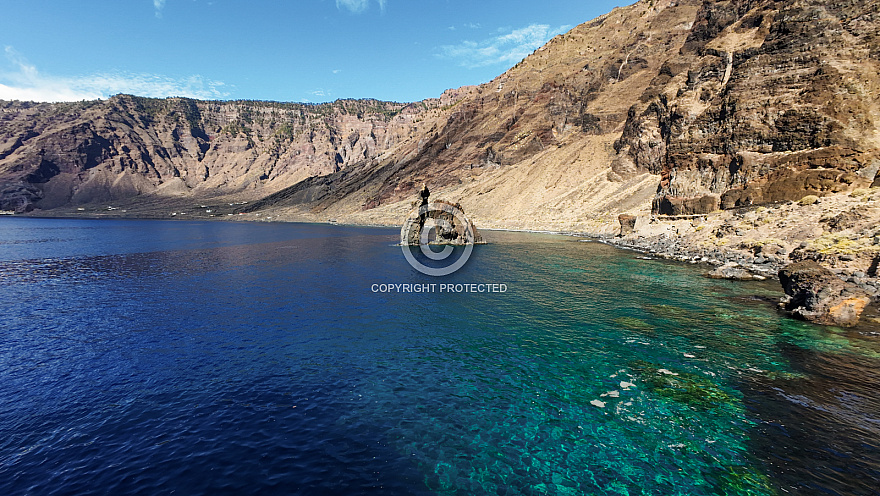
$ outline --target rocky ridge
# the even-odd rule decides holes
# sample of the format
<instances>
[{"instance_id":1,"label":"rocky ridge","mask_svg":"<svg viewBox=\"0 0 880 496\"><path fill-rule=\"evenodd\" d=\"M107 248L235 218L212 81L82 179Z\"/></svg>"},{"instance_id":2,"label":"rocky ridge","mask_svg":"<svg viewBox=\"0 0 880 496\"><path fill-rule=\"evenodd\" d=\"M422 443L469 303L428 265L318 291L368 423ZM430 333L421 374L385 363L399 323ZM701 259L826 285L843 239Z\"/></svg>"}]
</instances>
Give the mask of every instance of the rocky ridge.
<instances>
[{"instance_id":1,"label":"rocky ridge","mask_svg":"<svg viewBox=\"0 0 880 496\"><path fill-rule=\"evenodd\" d=\"M258 199L307 178L325 175L357 165L369 165L413 136L440 111L441 106L453 103L457 97L452 91L441 98L410 104L364 100L342 100L326 104L314 105L248 101L206 102L182 98L152 99L120 94L105 101L58 104L38 104L26 102L0 102L0 210L44 211L102 203L148 203L152 196L206 198L232 195L240 199Z\"/></svg>"},{"instance_id":2,"label":"rocky ridge","mask_svg":"<svg viewBox=\"0 0 880 496\"><path fill-rule=\"evenodd\" d=\"M408 154L375 168L352 170L304 182L248 211L271 209L292 217L321 215L324 211L359 222L393 223L406 208L405 197L423 181L448 198L464 202L482 226L523 229L548 229L595 232L615 223L617 214L689 215L847 193L873 185L880 165L880 108L877 51L877 5L863 0L829 6L813 0L731 1L648 1L621 8L561 35L488 84L481 85L455 105ZM498 204L509 204L499 216Z\"/></svg>"},{"instance_id":3,"label":"rocky ridge","mask_svg":"<svg viewBox=\"0 0 880 496\"><path fill-rule=\"evenodd\" d=\"M240 213L303 220L337 219L357 223L398 223L416 186L425 183L450 201L462 203L482 226L499 228L597 231L614 222L618 213L687 215L848 192L872 185L880 164L880 119L877 4L856 0L829 5L815 0L643 0L578 26L553 40L489 83L449 92L438 100L408 105L369 101L344 101L315 106L253 102L197 102L175 99L162 102L121 96L106 102L49 106L4 103L0 168L5 206L24 202L43 210L126 198L133 208L144 193L205 197L234 193L252 200ZM50 113L52 125L40 125Z\"/></svg>"}]
</instances>

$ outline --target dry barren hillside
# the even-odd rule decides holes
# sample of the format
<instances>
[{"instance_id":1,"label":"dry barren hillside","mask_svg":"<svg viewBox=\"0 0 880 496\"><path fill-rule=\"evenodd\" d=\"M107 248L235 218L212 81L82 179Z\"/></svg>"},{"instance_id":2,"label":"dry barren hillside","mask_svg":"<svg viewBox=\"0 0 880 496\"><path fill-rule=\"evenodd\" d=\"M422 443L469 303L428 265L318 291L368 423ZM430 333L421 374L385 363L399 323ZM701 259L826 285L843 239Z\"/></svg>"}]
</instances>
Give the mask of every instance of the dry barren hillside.
<instances>
[{"instance_id":1,"label":"dry barren hillside","mask_svg":"<svg viewBox=\"0 0 880 496\"><path fill-rule=\"evenodd\" d=\"M460 202L483 226L592 231L611 226L620 212L686 215L848 192L871 185L880 167L878 4L862 0L833 4L808 0L771 1L645 1L613 11L557 37L495 80L472 90L431 127L374 167L355 168L303 182L247 209L250 213L267 208L285 216L348 219L355 222L395 223L409 207L414 192L424 181L441 197Z\"/></svg>"},{"instance_id":2,"label":"dry barren hillside","mask_svg":"<svg viewBox=\"0 0 880 496\"><path fill-rule=\"evenodd\" d=\"M237 211L246 218L262 218L399 224L423 182L437 197L459 202L481 227L599 231L614 226L618 213L688 215L837 194L871 186L880 167L880 77L877 3L864 0L829 3L815 0L646 0L615 10L557 37L490 83L448 92L442 98L408 105L373 101L341 101L317 106L255 102L198 102L180 99L154 100L120 96L105 102L55 105L6 102L0 110L0 193L2 208L56 213L95 209L112 200L134 213L169 199L203 201L220 197L249 201Z\"/></svg>"},{"instance_id":3,"label":"dry barren hillside","mask_svg":"<svg viewBox=\"0 0 880 496\"><path fill-rule=\"evenodd\" d=\"M152 99L121 94L106 101L54 104L19 102L0 102L0 210L43 212L82 206L154 204L181 198L207 199L232 195L239 199L257 199L310 177L328 174L356 165L366 166L418 133L419 129L455 100L457 92L447 92L441 98L410 104L364 100L342 100L327 104L311 105L253 101L209 102L178 98Z\"/></svg>"}]
</instances>

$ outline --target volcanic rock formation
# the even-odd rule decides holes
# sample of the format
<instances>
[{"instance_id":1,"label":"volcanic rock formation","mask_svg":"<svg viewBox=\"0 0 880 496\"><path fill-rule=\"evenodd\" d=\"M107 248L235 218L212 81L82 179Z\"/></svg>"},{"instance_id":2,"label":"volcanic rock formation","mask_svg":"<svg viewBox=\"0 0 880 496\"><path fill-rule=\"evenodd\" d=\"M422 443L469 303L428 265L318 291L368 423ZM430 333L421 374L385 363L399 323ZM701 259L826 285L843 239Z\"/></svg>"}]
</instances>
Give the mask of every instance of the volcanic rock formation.
<instances>
[{"instance_id":1,"label":"volcanic rock formation","mask_svg":"<svg viewBox=\"0 0 880 496\"><path fill-rule=\"evenodd\" d=\"M161 100L119 95L104 101L57 104L39 104L24 102L0 102L0 209L43 210L101 202L135 201L143 196L208 198L232 194L251 199L260 198L310 177L326 175L357 165L371 165L379 156L416 134L420 124L452 96L410 104L363 100L342 100L327 104L312 105L246 101L230 102L205 102L179 98Z\"/></svg>"},{"instance_id":2,"label":"volcanic rock formation","mask_svg":"<svg viewBox=\"0 0 880 496\"><path fill-rule=\"evenodd\" d=\"M0 209L62 209L81 204L126 200L131 212L142 199L160 197L208 198L230 194L251 201L238 212L248 215L272 213L277 218L317 220L333 218L354 222L396 223L408 209L409 198L423 182L452 202L465 202L472 217L491 227L587 230L612 223L618 214L639 212L680 216L852 191L872 185L880 167L880 45L877 2L863 0L828 3L817 0L643 0L578 26L555 38L490 83L447 92L442 98L408 105L373 101L339 101L321 106L260 102L199 102L182 99L155 100L122 96L98 103L50 104L0 103Z\"/></svg>"},{"instance_id":3,"label":"volcanic rock formation","mask_svg":"<svg viewBox=\"0 0 880 496\"><path fill-rule=\"evenodd\" d=\"M841 280L829 270L812 260L792 264L779 271L780 281L787 296L783 298L780 306L794 315L816 323L849 327L858 323L860 316L866 305L870 303L870 297L858 288Z\"/></svg>"},{"instance_id":4,"label":"volcanic rock formation","mask_svg":"<svg viewBox=\"0 0 880 496\"><path fill-rule=\"evenodd\" d=\"M402 243L411 246L416 246L428 244L437 245L463 245L484 244L484 240L472 222L465 215L461 205L439 200L431 203L413 204L415 208L402 229Z\"/></svg>"}]
</instances>

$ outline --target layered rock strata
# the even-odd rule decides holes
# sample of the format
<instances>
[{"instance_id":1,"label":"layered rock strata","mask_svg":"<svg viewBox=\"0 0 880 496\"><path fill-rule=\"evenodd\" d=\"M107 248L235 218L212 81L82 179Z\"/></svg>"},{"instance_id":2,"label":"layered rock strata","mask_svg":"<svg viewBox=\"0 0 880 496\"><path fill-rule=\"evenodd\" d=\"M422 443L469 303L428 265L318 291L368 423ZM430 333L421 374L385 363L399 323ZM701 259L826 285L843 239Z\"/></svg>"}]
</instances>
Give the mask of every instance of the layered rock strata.
<instances>
[{"instance_id":1,"label":"layered rock strata","mask_svg":"<svg viewBox=\"0 0 880 496\"><path fill-rule=\"evenodd\" d=\"M258 199L310 177L322 176L357 166L367 165L414 136L432 112L454 100L452 96L410 104L364 100L345 100L317 105L249 101L207 102L180 98L156 99L119 95L104 101L58 104L39 104L24 102L0 102L0 210L30 211L34 209L47 210L88 204L133 201L155 197L184 197L209 198L233 194L245 199Z\"/></svg>"}]
</instances>

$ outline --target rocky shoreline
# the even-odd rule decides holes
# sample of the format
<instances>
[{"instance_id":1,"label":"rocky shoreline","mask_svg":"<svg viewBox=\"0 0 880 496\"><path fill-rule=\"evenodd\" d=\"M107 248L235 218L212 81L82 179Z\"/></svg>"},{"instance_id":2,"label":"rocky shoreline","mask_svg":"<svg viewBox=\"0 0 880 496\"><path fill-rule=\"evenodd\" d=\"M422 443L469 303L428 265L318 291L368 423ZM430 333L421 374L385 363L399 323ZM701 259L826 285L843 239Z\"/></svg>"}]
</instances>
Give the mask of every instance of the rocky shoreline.
<instances>
[{"instance_id":1,"label":"rocky shoreline","mask_svg":"<svg viewBox=\"0 0 880 496\"><path fill-rule=\"evenodd\" d=\"M880 280L859 272L851 273L844 269L830 270L811 260L789 263L777 256L753 257L734 250L694 250L676 243L675 239L667 238L653 239L630 239L602 236L599 241L616 247L633 250L659 258L694 264L702 263L714 268L705 274L708 278L744 281L753 280L779 280L785 295L781 297L778 308L793 317L819 324L849 327L857 325L866 306L877 301L880 294ZM809 280L809 284L797 285L789 281L799 278Z\"/></svg>"},{"instance_id":2,"label":"rocky shoreline","mask_svg":"<svg viewBox=\"0 0 880 496\"><path fill-rule=\"evenodd\" d=\"M707 273L707 277L736 280L779 280L778 272L793 261L776 256L751 256L738 250L716 250L694 249L680 244L674 239L626 239L604 235L596 237L601 242L665 259L689 263L703 263L716 268ZM851 283L874 296L880 296L880 279L869 277L866 273L842 268L828 269L845 282ZM739 270L725 273L724 268Z\"/></svg>"},{"instance_id":3,"label":"rocky shoreline","mask_svg":"<svg viewBox=\"0 0 880 496\"><path fill-rule=\"evenodd\" d=\"M775 205L723 211L697 216L646 216L620 215L620 234L600 236L602 241L612 245L645 253L660 258L691 263L705 263L714 268L705 275L714 278L740 280L779 280L786 293L779 307L793 316L822 324L854 326L865 307L880 298L880 280L877 276L880 263L880 234L878 230L880 211L875 205L880 198L880 188L871 189L853 194L836 195L809 202L788 202Z\"/></svg>"},{"instance_id":4,"label":"rocky shoreline","mask_svg":"<svg viewBox=\"0 0 880 496\"><path fill-rule=\"evenodd\" d=\"M778 271L785 265L781 259L775 256L759 257L750 256L734 250L719 250L697 249L682 244L674 238L663 236L659 236L655 238L631 238L609 237L605 236L600 239L604 242L619 247L634 250L660 258L690 263L703 263L720 268L728 267L741 269L745 275L741 277L730 276L718 278L747 280L752 279L760 280L777 278Z\"/></svg>"}]
</instances>

